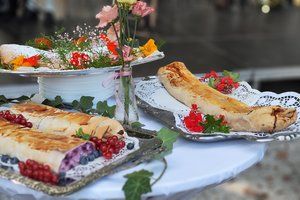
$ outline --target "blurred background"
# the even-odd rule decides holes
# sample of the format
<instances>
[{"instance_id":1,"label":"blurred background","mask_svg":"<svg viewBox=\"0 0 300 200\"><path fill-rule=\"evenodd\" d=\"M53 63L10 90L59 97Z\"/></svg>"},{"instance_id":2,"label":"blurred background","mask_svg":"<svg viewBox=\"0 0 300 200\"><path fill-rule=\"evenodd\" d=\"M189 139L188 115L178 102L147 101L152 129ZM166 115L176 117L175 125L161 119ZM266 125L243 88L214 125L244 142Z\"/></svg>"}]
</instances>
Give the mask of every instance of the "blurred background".
<instances>
[{"instance_id":1,"label":"blurred background","mask_svg":"<svg viewBox=\"0 0 300 200\"><path fill-rule=\"evenodd\" d=\"M212 70L221 71L225 69L239 71L243 80L250 82L256 88L262 90L270 90L276 92L293 91L300 92L300 0L148 0L148 3L155 7L157 12L144 20L140 25L138 35L141 40L151 37L165 42L163 49L166 55L165 59L141 66L134 67L134 76L138 77L143 76L154 75L159 67L176 60L185 62L193 73L203 73ZM53 34L55 30L65 26L67 31L72 31L76 26L85 24L93 26L98 25L95 16L102 6L112 2L103 0L0 0L0 44L9 43L23 43L39 34ZM299 200L300 181L299 158L300 149L297 141L290 143L275 143L271 144L264 161L229 183L210 189L198 194L191 193L194 199L292 199ZM34 79L23 78L5 75L0 75L0 86L4 84L33 82Z\"/></svg>"}]
</instances>

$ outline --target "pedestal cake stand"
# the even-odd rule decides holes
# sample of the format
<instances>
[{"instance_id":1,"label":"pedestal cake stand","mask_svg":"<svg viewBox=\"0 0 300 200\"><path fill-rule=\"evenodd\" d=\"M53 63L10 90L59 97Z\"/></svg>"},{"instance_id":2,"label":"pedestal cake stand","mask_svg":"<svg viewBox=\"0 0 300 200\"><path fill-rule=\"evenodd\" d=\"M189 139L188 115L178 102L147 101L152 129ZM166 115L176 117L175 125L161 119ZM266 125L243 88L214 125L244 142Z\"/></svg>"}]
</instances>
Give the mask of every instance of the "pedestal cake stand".
<instances>
[{"instance_id":1,"label":"pedestal cake stand","mask_svg":"<svg viewBox=\"0 0 300 200\"><path fill-rule=\"evenodd\" d=\"M70 103L74 100L78 100L82 96L90 96L95 97L94 101L96 102L106 100L114 94L115 83L114 78L115 71L120 69L122 66L112 66L114 67L98 68L93 68L81 70L55 70L41 67L36 69L30 68L21 68L23 70L15 71L0 69L0 73L5 74L13 74L26 77L38 77L39 91L40 95L48 99L53 99L57 96L61 96L64 102ZM132 66L144 64L164 58L164 52L158 52L150 56L136 60L131 63Z\"/></svg>"}]
</instances>

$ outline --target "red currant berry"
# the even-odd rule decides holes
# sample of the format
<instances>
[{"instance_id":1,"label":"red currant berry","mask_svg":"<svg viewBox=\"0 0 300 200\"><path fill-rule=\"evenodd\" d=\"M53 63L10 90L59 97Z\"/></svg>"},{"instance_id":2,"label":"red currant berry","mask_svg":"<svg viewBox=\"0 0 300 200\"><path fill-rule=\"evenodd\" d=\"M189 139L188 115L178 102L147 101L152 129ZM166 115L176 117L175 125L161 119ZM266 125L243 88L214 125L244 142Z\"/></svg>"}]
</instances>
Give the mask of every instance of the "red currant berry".
<instances>
[{"instance_id":1,"label":"red currant berry","mask_svg":"<svg viewBox=\"0 0 300 200\"><path fill-rule=\"evenodd\" d=\"M120 152L120 148L114 148L113 152L114 154L118 154Z\"/></svg>"},{"instance_id":2,"label":"red currant berry","mask_svg":"<svg viewBox=\"0 0 300 200\"><path fill-rule=\"evenodd\" d=\"M27 169L25 170L27 175L27 176L31 178L32 176L33 171L31 169Z\"/></svg>"},{"instance_id":3,"label":"red currant berry","mask_svg":"<svg viewBox=\"0 0 300 200\"><path fill-rule=\"evenodd\" d=\"M107 152L103 154L104 158L107 159L111 159L112 157L112 153L111 152Z\"/></svg>"},{"instance_id":4,"label":"red currant berry","mask_svg":"<svg viewBox=\"0 0 300 200\"><path fill-rule=\"evenodd\" d=\"M125 141L118 141L118 145L120 148L124 148L126 144Z\"/></svg>"},{"instance_id":5,"label":"red currant berry","mask_svg":"<svg viewBox=\"0 0 300 200\"><path fill-rule=\"evenodd\" d=\"M16 115L15 114L11 114L11 120L15 120L16 119Z\"/></svg>"},{"instance_id":6,"label":"red currant berry","mask_svg":"<svg viewBox=\"0 0 300 200\"><path fill-rule=\"evenodd\" d=\"M115 134L113 137L112 135L112 140L116 141L114 142L118 141L118 138Z\"/></svg>"},{"instance_id":7,"label":"red currant berry","mask_svg":"<svg viewBox=\"0 0 300 200\"><path fill-rule=\"evenodd\" d=\"M17 118L22 119L24 119L24 116L21 114L20 113L17 117Z\"/></svg>"},{"instance_id":8,"label":"red currant berry","mask_svg":"<svg viewBox=\"0 0 300 200\"><path fill-rule=\"evenodd\" d=\"M44 165L43 167L45 171L50 171L50 166L48 165Z\"/></svg>"},{"instance_id":9,"label":"red currant berry","mask_svg":"<svg viewBox=\"0 0 300 200\"><path fill-rule=\"evenodd\" d=\"M97 142L98 138L94 136L90 138L90 142L91 141L95 143Z\"/></svg>"},{"instance_id":10,"label":"red currant berry","mask_svg":"<svg viewBox=\"0 0 300 200\"><path fill-rule=\"evenodd\" d=\"M114 153L112 152L114 152L114 148L113 147L109 147L107 151L108 152Z\"/></svg>"},{"instance_id":11,"label":"red currant berry","mask_svg":"<svg viewBox=\"0 0 300 200\"><path fill-rule=\"evenodd\" d=\"M106 144L102 144L100 147L100 149L102 152L106 152L108 150L108 146Z\"/></svg>"},{"instance_id":12,"label":"red currant berry","mask_svg":"<svg viewBox=\"0 0 300 200\"><path fill-rule=\"evenodd\" d=\"M27 122L26 125L26 127L31 128L33 127L33 124L31 122Z\"/></svg>"},{"instance_id":13,"label":"red currant berry","mask_svg":"<svg viewBox=\"0 0 300 200\"><path fill-rule=\"evenodd\" d=\"M18 165L20 170L27 168L26 167L25 163L23 162L19 162Z\"/></svg>"},{"instance_id":14,"label":"red currant berry","mask_svg":"<svg viewBox=\"0 0 300 200\"><path fill-rule=\"evenodd\" d=\"M26 119L22 119L20 122L21 125L26 126L27 122Z\"/></svg>"},{"instance_id":15,"label":"red currant berry","mask_svg":"<svg viewBox=\"0 0 300 200\"><path fill-rule=\"evenodd\" d=\"M58 176L56 175L52 175L51 180L51 181L53 184L57 184L58 182Z\"/></svg>"}]
</instances>

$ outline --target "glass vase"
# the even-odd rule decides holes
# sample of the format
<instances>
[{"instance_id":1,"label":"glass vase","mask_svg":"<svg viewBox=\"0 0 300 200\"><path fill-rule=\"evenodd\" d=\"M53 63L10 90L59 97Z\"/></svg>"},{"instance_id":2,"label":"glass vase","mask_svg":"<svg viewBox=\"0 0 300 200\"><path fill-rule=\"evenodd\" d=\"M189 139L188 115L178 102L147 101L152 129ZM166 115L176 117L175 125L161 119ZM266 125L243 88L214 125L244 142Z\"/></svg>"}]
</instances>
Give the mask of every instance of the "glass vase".
<instances>
[{"instance_id":1,"label":"glass vase","mask_svg":"<svg viewBox=\"0 0 300 200\"><path fill-rule=\"evenodd\" d=\"M132 68L129 64L125 64L125 66L123 66L118 74L118 77L116 81L116 86L115 95L116 103L115 118L120 122L125 125L129 125L134 122L138 122L138 116L136 100L134 89L135 89L134 82L132 75Z\"/></svg>"}]
</instances>

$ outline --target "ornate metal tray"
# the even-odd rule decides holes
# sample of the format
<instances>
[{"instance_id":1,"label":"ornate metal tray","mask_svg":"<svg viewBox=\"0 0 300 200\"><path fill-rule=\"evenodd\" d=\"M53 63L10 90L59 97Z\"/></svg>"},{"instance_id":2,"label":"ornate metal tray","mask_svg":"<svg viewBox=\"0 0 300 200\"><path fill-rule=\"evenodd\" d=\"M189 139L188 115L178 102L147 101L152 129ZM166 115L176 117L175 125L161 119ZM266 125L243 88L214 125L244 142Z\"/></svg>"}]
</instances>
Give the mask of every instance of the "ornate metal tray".
<instances>
[{"instance_id":1,"label":"ornate metal tray","mask_svg":"<svg viewBox=\"0 0 300 200\"><path fill-rule=\"evenodd\" d=\"M247 82L240 82L240 85L230 96L251 106L257 106L280 105L286 107L293 107L297 109L298 114L298 118L295 124L282 131L271 134L269 133L236 132L231 132L227 134L223 133L204 134L202 133L193 133L186 129L182 118L187 115L190 109L186 106L178 101L170 95L156 77L148 77L138 83L136 89L136 95L138 98L138 106L151 115L162 121L170 128L179 132L181 136L187 139L202 142L210 142L221 141L231 139L239 139L243 138L252 141L260 142L281 141L286 141L298 138L300 137L300 94L293 92L289 92L278 94L271 92L261 92L252 88Z\"/></svg>"},{"instance_id":2,"label":"ornate metal tray","mask_svg":"<svg viewBox=\"0 0 300 200\"><path fill-rule=\"evenodd\" d=\"M120 69L121 66L112 66L114 67L98 68L93 68L81 70L58 70L46 68L39 68L35 69L31 68L27 70L13 71L12 70L0 69L0 73L5 74L13 74L28 77L55 77L76 76L89 75L98 74L102 74L107 72L111 72ZM152 55L145 58L139 59L136 60L131 63L132 66L144 64L164 58L164 53L162 52L157 52Z\"/></svg>"},{"instance_id":3,"label":"ornate metal tray","mask_svg":"<svg viewBox=\"0 0 300 200\"><path fill-rule=\"evenodd\" d=\"M162 141L155 137L156 132L142 129L134 129L129 127L125 127L128 137L124 138L126 143L131 142L135 144L133 149L122 149L119 154L113 156L112 160L106 160L101 156L93 161L88 163L87 165L79 165L65 173L64 183L57 186L55 186L34 180L21 175L19 171L17 164L3 163L0 158L0 177L10 180L17 184L22 184L32 189L43 192L49 195L56 196L63 196L75 192L104 176L126 169L133 167L140 163L153 159L158 154L164 150L162 146ZM0 107L1 110L7 109L9 106Z\"/></svg>"}]
</instances>

